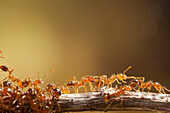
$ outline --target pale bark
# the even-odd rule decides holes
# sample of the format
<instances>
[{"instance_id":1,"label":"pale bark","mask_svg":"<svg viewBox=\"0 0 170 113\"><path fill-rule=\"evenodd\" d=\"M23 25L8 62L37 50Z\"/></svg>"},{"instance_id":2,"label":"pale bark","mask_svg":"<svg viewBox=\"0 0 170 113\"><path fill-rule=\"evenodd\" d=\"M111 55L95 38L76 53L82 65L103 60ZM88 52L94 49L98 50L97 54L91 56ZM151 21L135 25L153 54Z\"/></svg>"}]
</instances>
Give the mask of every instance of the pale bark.
<instances>
[{"instance_id":1,"label":"pale bark","mask_svg":"<svg viewBox=\"0 0 170 113\"><path fill-rule=\"evenodd\" d=\"M167 103L167 98L165 94L154 93L150 93L144 92L144 96L142 99L142 93L140 92L128 92L132 95L127 94L123 95L120 96L123 101L121 106L120 102L121 102L119 97L116 97L112 104L107 110L108 111L155 111L170 112L170 100L168 99L169 103L168 101ZM59 100L58 103L59 103L61 108L61 112L69 112L88 111L102 111L108 106L111 101L107 102L104 101L103 97L104 91L99 91L101 92L88 92L88 97L86 93L70 94L65 94L61 95ZM167 94L168 96L170 98L170 95L170 94ZM110 92L114 93L113 91Z\"/></svg>"}]
</instances>

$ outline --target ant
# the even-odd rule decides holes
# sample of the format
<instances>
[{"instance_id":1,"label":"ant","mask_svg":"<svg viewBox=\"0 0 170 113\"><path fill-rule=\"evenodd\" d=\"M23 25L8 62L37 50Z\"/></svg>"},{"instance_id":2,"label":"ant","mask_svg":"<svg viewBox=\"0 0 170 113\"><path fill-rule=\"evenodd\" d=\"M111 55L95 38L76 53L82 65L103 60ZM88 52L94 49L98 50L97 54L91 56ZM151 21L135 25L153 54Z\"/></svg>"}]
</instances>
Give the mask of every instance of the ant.
<instances>
[{"instance_id":1,"label":"ant","mask_svg":"<svg viewBox=\"0 0 170 113\"><path fill-rule=\"evenodd\" d=\"M118 90L117 88L117 84L115 90L114 88L114 93L110 94L111 93L104 93L104 101L106 102L112 100L112 102L103 110L106 111L111 104L112 104L115 99L116 98L112 99L114 97L115 97L119 96L119 97L121 101L120 105L121 103L121 106L123 101L120 96L120 95L128 94L131 95L131 94L125 91L131 91L132 89L132 87L131 86L125 85L123 87L121 86Z\"/></svg>"},{"instance_id":2,"label":"ant","mask_svg":"<svg viewBox=\"0 0 170 113\"><path fill-rule=\"evenodd\" d=\"M99 88L101 87L101 84L103 88L106 82L107 84L107 75L102 75L100 76L94 76L93 79L94 77L96 81L95 84L95 89L96 87Z\"/></svg>"},{"instance_id":3,"label":"ant","mask_svg":"<svg viewBox=\"0 0 170 113\"><path fill-rule=\"evenodd\" d=\"M143 93L145 88L149 89L148 90L148 94L152 87L154 87L159 93L163 94L162 93L166 95L167 96L167 100L168 102L168 97L166 93L165 94L165 90L169 92L170 92L170 89L169 91L166 87L162 86L161 85L161 84L157 82L153 82L151 81L145 82L145 83L140 80L135 80L137 81L133 82L135 86L135 83L138 87L139 85L138 90L139 91L141 87L142 91L142 96L143 98Z\"/></svg>"},{"instance_id":4,"label":"ant","mask_svg":"<svg viewBox=\"0 0 170 113\"><path fill-rule=\"evenodd\" d=\"M130 66L122 73L124 74L120 73L116 75L115 74L111 76L108 80L108 84L107 82L108 87L110 84L112 88L112 82L113 84L116 80L118 84L122 84L119 82L119 80L123 82L124 83L125 83L127 82L123 80L130 79L142 79L143 83L145 78L143 77L138 77L130 76L126 76L125 73L131 68L133 67L131 66Z\"/></svg>"},{"instance_id":5,"label":"ant","mask_svg":"<svg viewBox=\"0 0 170 113\"><path fill-rule=\"evenodd\" d=\"M86 92L87 93L87 90L85 86L87 84L85 84L87 81L87 79L81 80L80 82L76 80L75 76L74 75L74 80L73 81L69 81L67 84L67 87L71 88L69 87L74 87L75 92L75 96L77 92L78 94L78 90L80 87L84 87L84 88ZM91 84L91 86L92 86L92 85ZM87 95L88 95L89 94L87 94Z\"/></svg>"}]
</instances>

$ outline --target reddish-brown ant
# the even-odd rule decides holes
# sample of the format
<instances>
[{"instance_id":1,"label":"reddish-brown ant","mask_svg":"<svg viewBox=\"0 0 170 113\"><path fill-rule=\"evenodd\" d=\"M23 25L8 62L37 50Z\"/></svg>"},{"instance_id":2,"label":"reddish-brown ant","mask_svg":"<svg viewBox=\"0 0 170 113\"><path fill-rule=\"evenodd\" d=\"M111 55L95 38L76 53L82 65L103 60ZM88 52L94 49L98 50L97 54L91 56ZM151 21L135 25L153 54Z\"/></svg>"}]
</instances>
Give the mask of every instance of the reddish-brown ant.
<instances>
[{"instance_id":1,"label":"reddish-brown ant","mask_svg":"<svg viewBox=\"0 0 170 113\"><path fill-rule=\"evenodd\" d=\"M112 104L115 99L111 99L114 97L115 97L119 96L119 97L121 101L121 105L122 105L122 101L123 102L120 96L120 95L128 94L131 95L127 92L125 91L131 91L132 89L130 86L126 85L125 84L122 88L122 85L118 90L116 85L116 88L114 89L114 93L110 94L111 93L104 93L104 101L107 101L105 102L112 100L112 102L103 110L106 111L111 104Z\"/></svg>"},{"instance_id":2,"label":"reddish-brown ant","mask_svg":"<svg viewBox=\"0 0 170 113\"><path fill-rule=\"evenodd\" d=\"M92 77L95 79L95 89L96 87L99 88L102 86L103 88L104 86L107 82L108 80L107 79L107 75L102 75L100 76L96 76Z\"/></svg>"},{"instance_id":3,"label":"reddish-brown ant","mask_svg":"<svg viewBox=\"0 0 170 113\"><path fill-rule=\"evenodd\" d=\"M130 79L142 79L142 81L144 81L144 77L138 77L130 76L126 76L125 73L131 68L133 67L131 66L130 66L122 73L124 74L120 73L116 75L115 74L111 76L108 80L107 84L110 85L111 85L112 88L112 82L113 84L116 80L118 84L122 84L119 82L119 80L123 82L124 83L125 83L127 82L123 80Z\"/></svg>"},{"instance_id":4,"label":"reddish-brown ant","mask_svg":"<svg viewBox=\"0 0 170 113\"><path fill-rule=\"evenodd\" d=\"M138 91L139 91L141 87L142 91L142 96L143 98L143 93L145 88L149 89L148 90L148 94L152 87L154 87L159 93L163 94L161 93L166 94L167 98L167 102L168 101L168 97L164 90L168 91L169 93L170 91L170 89L169 91L166 87L162 86L161 85L161 84L157 82L147 81L149 82L144 82L140 80L136 80L136 81L132 83L135 85L135 83L138 87Z\"/></svg>"},{"instance_id":5,"label":"reddish-brown ant","mask_svg":"<svg viewBox=\"0 0 170 113\"><path fill-rule=\"evenodd\" d=\"M86 84L85 85L86 81L85 80L81 80L80 82L76 80L75 76L74 75L74 80L73 81L69 81L67 84L67 87L71 88L69 87L74 87L75 91L75 96L77 92L78 94L78 90L80 87L84 87L84 88L87 94L87 90L85 86Z\"/></svg>"}]
</instances>

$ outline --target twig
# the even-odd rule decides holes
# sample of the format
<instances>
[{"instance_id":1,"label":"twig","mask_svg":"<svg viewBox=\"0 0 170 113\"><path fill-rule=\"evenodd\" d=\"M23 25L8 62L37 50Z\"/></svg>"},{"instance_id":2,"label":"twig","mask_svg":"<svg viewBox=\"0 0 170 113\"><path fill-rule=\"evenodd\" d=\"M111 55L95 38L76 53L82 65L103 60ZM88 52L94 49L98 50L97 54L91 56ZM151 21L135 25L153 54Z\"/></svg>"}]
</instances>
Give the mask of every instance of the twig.
<instances>
[{"instance_id":1,"label":"twig","mask_svg":"<svg viewBox=\"0 0 170 113\"><path fill-rule=\"evenodd\" d=\"M165 94L153 93L149 93L143 92L144 96L142 99L142 93L140 92L128 92L132 95L125 94L127 95L122 95L121 97L123 101L122 106L121 106L120 102L121 102L119 97L116 97L112 104L107 110L110 111L154 111L170 112L170 99L168 100L169 102L167 102L167 98ZM89 92L88 95L88 97L86 93L70 94L65 94L61 95L59 100L58 103L59 103L61 108L61 112L69 112L88 111L102 111L108 106L111 101L107 102L104 101L103 96L103 95L105 91L101 91L99 92ZM169 98L170 98L170 95L170 94L167 94ZM112 91L111 91L109 92L114 92ZM58 107L57 105L56 107Z\"/></svg>"}]
</instances>

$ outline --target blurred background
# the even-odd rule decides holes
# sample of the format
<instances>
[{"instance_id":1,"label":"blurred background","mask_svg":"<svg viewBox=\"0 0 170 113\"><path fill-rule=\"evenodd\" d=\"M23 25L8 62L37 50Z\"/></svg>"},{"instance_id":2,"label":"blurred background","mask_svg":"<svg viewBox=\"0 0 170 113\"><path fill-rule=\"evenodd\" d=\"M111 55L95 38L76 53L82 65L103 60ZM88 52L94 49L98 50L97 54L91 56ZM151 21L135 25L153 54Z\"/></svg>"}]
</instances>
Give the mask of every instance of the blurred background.
<instances>
[{"instance_id":1,"label":"blurred background","mask_svg":"<svg viewBox=\"0 0 170 113\"><path fill-rule=\"evenodd\" d=\"M114 73L122 72L130 65L133 67L127 73L127 75L142 76L146 77L146 81L151 80L160 82L164 86L170 89L170 78L169 80L170 66L170 9L169 7L170 1L166 0L120 0L72 0L69 1L65 0L52 0L48 1L40 0L0 0L0 48L3 52L5 59L0 59L1 63L14 68L13 75L19 78L31 77L33 79L37 79L37 72L40 72L40 77L44 76L51 68L55 70L44 79L45 83L41 86L45 87L47 83L54 83L58 82L61 85L66 84L75 75L79 81L83 76L90 75L100 75L105 74L109 76ZM1 73L0 80L7 76L7 73Z\"/></svg>"}]
</instances>

